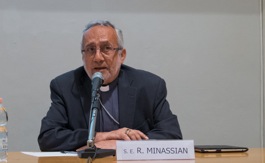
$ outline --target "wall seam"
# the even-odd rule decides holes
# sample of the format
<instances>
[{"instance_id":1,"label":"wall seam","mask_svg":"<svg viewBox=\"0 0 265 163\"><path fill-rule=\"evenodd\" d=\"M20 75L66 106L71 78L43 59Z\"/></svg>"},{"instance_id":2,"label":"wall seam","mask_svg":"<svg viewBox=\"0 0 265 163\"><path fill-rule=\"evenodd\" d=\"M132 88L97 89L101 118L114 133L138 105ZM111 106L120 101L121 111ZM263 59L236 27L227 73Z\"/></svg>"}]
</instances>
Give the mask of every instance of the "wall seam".
<instances>
[{"instance_id":1,"label":"wall seam","mask_svg":"<svg viewBox=\"0 0 265 163\"><path fill-rule=\"evenodd\" d=\"M260 29L261 35L260 33L261 39L260 37L261 45L261 79L261 109L261 122L260 120L261 126L261 147L265 147L264 141L265 137L264 118L264 83L265 85L264 80L264 31L263 33L264 27L264 19L263 21L264 15L264 9L263 4L264 6L264 0L260 0Z\"/></svg>"}]
</instances>

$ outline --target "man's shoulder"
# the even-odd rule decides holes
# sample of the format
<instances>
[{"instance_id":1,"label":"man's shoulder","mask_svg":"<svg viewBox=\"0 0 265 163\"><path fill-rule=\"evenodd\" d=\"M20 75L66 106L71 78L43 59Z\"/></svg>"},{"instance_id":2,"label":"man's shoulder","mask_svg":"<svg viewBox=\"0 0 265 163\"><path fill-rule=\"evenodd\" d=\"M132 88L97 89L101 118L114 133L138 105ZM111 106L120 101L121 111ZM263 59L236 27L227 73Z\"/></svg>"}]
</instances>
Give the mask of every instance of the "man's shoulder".
<instances>
[{"instance_id":1,"label":"man's shoulder","mask_svg":"<svg viewBox=\"0 0 265 163\"><path fill-rule=\"evenodd\" d=\"M142 75L146 76L146 75L160 78L159 76L153 73L142 69L138 69L131 67L127 65L122 65L121 68L121 70L126 71L124 72L136 75Z\"/></svg>"},{"instance_id":2,"label":"man's shoulder","mask_svg":"<svg viewBox=\"0 0 265 163\"><path fill-rule=\"evenodd\" d=\"M127 76L133 78L133 80L161 80L161 79L164 80L161 77L151 72L145 70L139 69L134 68L127 65L123 65L122 64L121 69L126 75Z\"/></svg>"},{"instance_id":3,"label":"man's shoulder","mask_svg":"<svg viewBox=\"0 0 265 163\"><path fill-rule=\"evenodd\" d=\"M64 80L62 81L69 80L79 78L83 76L85 75L83 74L86 74L83 66L77 68L73 70L71 70L69 71L59 75L52 80Z\"/></svg>"}]
</instances>

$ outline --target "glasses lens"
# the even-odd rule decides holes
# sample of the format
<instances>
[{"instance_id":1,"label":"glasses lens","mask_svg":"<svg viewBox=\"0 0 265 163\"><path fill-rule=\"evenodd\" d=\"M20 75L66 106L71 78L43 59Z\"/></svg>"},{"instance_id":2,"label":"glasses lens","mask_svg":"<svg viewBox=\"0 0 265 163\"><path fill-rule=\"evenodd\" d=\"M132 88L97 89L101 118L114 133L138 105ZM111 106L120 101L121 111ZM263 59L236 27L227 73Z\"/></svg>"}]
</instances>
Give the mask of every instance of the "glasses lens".
<instances>
[{"instance_id":1,"label":"glasses lens","mask_svg":"<svg viewBox=\"0 0 265 163\"><path fill-rule=\"evenodd\" d=\"M102 53L107 54L107 55L111 53L113 49L111 45L102 45L100 49Z\"/></svg>"},{"instance_id":2,"label":"glasses lens","mask_svg":"<svg viewBox=\"0 0 265 163\"><path fill-rule=\"evenodd\" d=\"M94 46L88 46L85 51L87 54L92 55L96 53L96 47Z\"/></svg>"},{"instance_id":3,"label":"glasses lens","mask_svg":"<svg viewBox=\"0 0 265 163\"><path fill-rule=\"evenodd\" d=\"M106 55L110 55L116 51L116 50L120 50L118 48L114 48L109 44L102 44L104 45L100 45L100 51L101 53ZM84 53L90 55L95 55L97 51L97 47L95 46L88 46L84 49Z\"/></svg>"}]
</instances>

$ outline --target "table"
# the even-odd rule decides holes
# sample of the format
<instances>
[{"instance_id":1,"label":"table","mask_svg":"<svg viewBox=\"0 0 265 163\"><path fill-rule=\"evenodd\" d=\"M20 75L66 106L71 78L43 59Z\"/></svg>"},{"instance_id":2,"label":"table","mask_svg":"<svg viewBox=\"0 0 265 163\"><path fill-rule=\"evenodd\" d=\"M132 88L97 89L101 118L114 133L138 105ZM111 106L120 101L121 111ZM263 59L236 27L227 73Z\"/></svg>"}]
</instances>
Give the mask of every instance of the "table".
<instances>
[{"instance_id":1,"label":"table","mask_svg":"<svg viewBox=\"0 0 265 163\"><path fill-rule=\"evenodd\" d=\"M161 160L139 161L117 161L115 157L113 157L99 158L93 161L93 163L143 163L141 162L148 163L231 163L265 163L265 148L250 148L248 152L244 153L226 153L208 154L196 153L196 159L194 160ZM40 157L40 158L27 155L24 154L19 152L9 152L8 155L8 163L86 163L86 159L82 159L77 157Z\"/></svg>"}]
</instances>

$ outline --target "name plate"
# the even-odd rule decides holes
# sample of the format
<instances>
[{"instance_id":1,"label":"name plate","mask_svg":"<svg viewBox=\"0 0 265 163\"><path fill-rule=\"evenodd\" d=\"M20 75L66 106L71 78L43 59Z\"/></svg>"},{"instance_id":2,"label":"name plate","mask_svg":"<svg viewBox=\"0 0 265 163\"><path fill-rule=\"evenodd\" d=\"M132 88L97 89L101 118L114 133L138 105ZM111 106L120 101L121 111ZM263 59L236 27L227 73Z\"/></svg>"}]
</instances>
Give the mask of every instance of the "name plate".
<instances>
[{"instance_id":1,"label":"name plate","mask_svg":"<svg viewBox=\"0 0 265 163\"><path fill-rule=\"evenodd\" d=\"M188 159L195 159L194 148L194 141L192 140L142 140L140 141L117 141L116 146L116 154L117 160L157 160Z\"/></svg>"}]
</instances>

